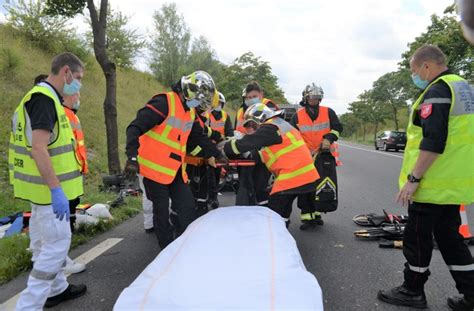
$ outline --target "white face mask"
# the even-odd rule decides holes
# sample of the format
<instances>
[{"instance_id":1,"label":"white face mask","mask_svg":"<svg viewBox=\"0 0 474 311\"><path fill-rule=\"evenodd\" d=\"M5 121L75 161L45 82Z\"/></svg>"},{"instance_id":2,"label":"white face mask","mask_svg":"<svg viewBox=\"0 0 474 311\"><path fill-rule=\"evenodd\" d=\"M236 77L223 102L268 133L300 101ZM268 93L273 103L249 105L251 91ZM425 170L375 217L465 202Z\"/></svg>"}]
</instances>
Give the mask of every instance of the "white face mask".
<instances>
[{"instance_id":1,"label":"white face mask","mask_svg":"<svg viewBox=\"0 0 474 311\"><path fill-rule=\"evenodd\" d=\"M222 109L222 108L220 105L216 107L212 110L217 111L221 111Z\"/></svg>"}]
</instances>

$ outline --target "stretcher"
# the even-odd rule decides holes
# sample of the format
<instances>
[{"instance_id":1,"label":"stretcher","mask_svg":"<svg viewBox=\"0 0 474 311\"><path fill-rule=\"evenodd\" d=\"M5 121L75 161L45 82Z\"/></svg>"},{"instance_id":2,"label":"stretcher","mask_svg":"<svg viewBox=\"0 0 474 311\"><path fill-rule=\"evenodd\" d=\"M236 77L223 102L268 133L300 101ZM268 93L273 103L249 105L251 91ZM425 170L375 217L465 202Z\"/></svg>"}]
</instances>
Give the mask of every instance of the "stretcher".
<instances>
[{"instance_id":1,"label":"stretcher","mask_svg":"<svg viewBox=\"0 0 474 311\"><path fill-rule=\"evenodd\" d=\"M162 251L135 280L129 287L124 289L115 304L114 310L286 310L323 310L323 305L321 289L315 277L306 270L294 240L286 228L284 221L279 215L267 208L254 206L222 207L212 211L194 221L181 236Z\"/></svg>"},{"instance_id":2,"label":"stretcher","mask_svg":"<svg viewBox=\"0 0 474 311\"><path fill-rule=\"evenodd\" d=\"M227 163L216 163L217 167L242 167L255 166L255 161L251 160L229 160L229 162Z\"/></svg>"},{"instance_id":3,"label":"stretcher","mask_svg":"<svg viewBox=\"0 0 474 311\"><path fill-rule=\"evenodd\" d=\"M251 160L229 160L228 163L216 163L217 168L218 167L229 167L248 166L255 166L255 161ZM201 166L206 165L208 164L206 159L205 158L186 155L185 159L185 163L195 166Z\"/></svg>"}]
</instances>

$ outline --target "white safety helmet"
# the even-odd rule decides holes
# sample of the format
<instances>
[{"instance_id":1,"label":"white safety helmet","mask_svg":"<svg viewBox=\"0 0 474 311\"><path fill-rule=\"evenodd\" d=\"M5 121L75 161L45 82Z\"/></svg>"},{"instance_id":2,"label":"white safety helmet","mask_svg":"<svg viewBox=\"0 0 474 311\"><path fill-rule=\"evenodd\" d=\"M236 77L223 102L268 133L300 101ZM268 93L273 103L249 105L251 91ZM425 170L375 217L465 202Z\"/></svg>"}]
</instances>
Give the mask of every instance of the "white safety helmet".
<instances>
[{"instance_id":1,"label":"white safety helmet","mask_svg":"<svg viewBox=\"0 0 474 311\"><path fill-rule=\"evenodd\" d=\"M199 101L200 108L205 111L218 104L218 95L216 89L215 84L211 76L207 72L201 71L197 71L181 78L181 87L183 91L184 97L187 101L194 100Z\"/></svg>"},{"instance_id":2,"label":"white safety helmet","mask_svg":"<svg viewBox=\"0 0 474 311\"><path fill-rule=\"evenodd\" d=\"M225 105L226 101L225 96L220 92L218 92L219 100L219 104L223 107Z\"/></svg>"}]
</instances>

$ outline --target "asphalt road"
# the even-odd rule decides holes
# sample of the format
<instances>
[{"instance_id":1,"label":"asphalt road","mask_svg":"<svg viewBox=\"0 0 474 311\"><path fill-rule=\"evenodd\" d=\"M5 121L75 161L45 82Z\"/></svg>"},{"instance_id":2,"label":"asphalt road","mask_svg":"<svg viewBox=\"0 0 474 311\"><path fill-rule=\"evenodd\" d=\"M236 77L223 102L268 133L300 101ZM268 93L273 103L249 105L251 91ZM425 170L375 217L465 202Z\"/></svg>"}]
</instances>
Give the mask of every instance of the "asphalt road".
<instances>
[{"instance_id":1,"label":"asphalt road","mask_svg":"<svg viewBox=\"0 0 474 311\"><path fill-rule=\"evenodd\" d=\"M410 310L407 308L393 307L378 301L376 295L378 290L401 284L404 259L401 250L387 249L380 249L376 241L361 241L354 238L352 232L359 229L352 221L353 215L373 212L381 213L383 208L392 213L402 214L407 212L395 204L394 200L397 189L397 179L402 160L403 153L376 151L369 147L345 143L341 147L343 166L338 169L340 202L339 209L335 212L323 216L325 224L311 231L299 231L299 212L296 207L293 213L289 230L295 239L307 269L316 276L323 291L325 310ZM82 298L62 304L53 310L111 310L122 289L128 286L160 251L154 235L143 233L142 216L139 215L73 251L70 256L74 258L103 241L112 238L123 238L121 241L88 264L87 271L69 278L70 283L85 283L88 287L88 293ZM441 257L440 252L435 249L430 269L432 274L426 286L426 292L430 310L447 310L446 297L457 293L448 270ZM26 285L26 274L0 287L0 302L4 302L19 292ZM234 197L226 192L220 199L222 205L233 205ZM468 211L468 220L474 225L474 215Z\"/></svg>"}]
</instances>

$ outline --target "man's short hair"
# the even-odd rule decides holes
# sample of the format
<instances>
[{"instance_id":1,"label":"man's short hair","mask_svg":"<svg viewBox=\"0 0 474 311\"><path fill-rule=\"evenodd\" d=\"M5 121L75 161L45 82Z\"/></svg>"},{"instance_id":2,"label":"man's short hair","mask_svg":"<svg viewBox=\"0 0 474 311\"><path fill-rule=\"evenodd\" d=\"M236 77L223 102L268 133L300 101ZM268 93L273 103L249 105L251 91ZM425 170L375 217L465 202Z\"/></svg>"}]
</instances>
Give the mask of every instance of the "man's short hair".
<instances>
[{"instance_id":1,"label":"man's short hair","mask_svg":"<svg viewBox=\"0 0 474 311\"><path fill-rule=\"evenodd\" d=\"M80 59L75 55L74 54L69 52L65 52L55 56L53 59L51 67L51 73L55 75L57 75L62 67L67 66L65 65L69 66L72 72L76 72L84 70L84 65Z\"/></svg>"},{"instance_id":2,"label":"man's short hair","mask_svg":"<svg viewBox=\"0 0 474 311\"><path fill-rule=\"evenodd\" d=\"M259 84L257 81L252 81L248 83L245 89L247 94L252 91L262 92L263 90L263 89Z\"/></svg>"},{"instance_id":3,"label":"man's short hair","mask_svg":"<svg viewBox=\"0 0 474 311\"><path fill-rule=\"evenodd\" d=\"M39 83L44 82L48 77L48 75L44 74L40 74L34 78L34 85L38 84Z\"/></svg>"},{"instance_id":4,"label":"man's short hair","mask_svg":"<svg viewBox=\"0 0 474 311\"><path fill-rule=\"evenodd\" d=\"M428 61L432 61L436 63L438 65L446 65L446 56L439 47L438 47L434 45L424 45L416 50L413 55L412 60L415 64L420 65L424 62Z\"/></svg>"}]
</instances>

